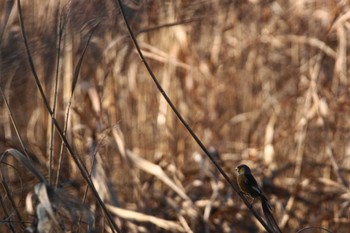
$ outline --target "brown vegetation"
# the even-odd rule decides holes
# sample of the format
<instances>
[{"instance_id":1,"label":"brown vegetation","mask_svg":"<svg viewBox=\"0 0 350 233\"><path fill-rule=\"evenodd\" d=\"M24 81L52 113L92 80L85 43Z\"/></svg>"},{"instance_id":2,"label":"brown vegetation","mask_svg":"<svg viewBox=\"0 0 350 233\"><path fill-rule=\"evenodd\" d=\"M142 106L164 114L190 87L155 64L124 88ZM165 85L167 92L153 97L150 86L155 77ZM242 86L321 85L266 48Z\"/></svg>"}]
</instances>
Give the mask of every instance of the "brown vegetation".
<instances>
[{"instance_id":1,"label":"brown vegetation","mask_svg":"<svg viewBox=\"0 0 350 233\"><path fill-rule=\"evenodd\" d=\"M262 232L262 228L234 191L216 170L169 107L154 84L134 49L114 0L62 0L58 1L22 0L23 21L31 55L43 90L73 152L73 157L64 145L34 80L22 36L16 0L2 0L0 4L0 83L3 94L0 100L0 141L1 167L0 232L22 232L26 227L47 232L84 232L93 227L98 232L110 232L110 223L83 173L89 174L103 202L122 232ZM312 0L190 1L128 1L124 4L128 19L147 60L164 89L181 114L206 146L216 148L219 153L218 164L235 181L234 167L241 163L249 164L273 206L274 215L283 232L296 232L306 226L322 227L338 233L347 232L350 227L350 123L349 44L350 39L349 16L350 4L346 1ZM63 33L60 41L59 32L61 27Z\"/></svg>"}]
</instances>

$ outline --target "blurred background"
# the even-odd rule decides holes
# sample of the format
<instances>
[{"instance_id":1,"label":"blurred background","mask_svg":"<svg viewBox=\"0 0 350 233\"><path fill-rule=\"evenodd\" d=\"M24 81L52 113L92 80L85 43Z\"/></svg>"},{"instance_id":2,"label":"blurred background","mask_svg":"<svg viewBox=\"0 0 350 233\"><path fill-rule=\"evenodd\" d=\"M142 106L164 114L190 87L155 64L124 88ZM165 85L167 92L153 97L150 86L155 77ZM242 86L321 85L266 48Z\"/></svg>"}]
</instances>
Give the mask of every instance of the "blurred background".
<instances>
[{"instance_id":1,"label":"blurred background","mask_svg":"<svg viewBox=\"0 0 350 233\"><path fill-rule=\"evenodd\" d=\"M127 18L148 63L164 89L182 115L228 175L235 181L235 167L243 162L249 165L271 203L275 217L283 232L296 232L304 227L315 226L326 228L333 232L347 232L350 227L350 120L349 50L350 36L350 5L349 1L309 0L251 0L234 1L205 0L159 1L125 0L124 5ZM172 111L153 82L133 46L120 13L114 0L62 0L58 1L22 0L21 5L25 30L34 65L47 99L65 133L66 139L91 175L99 193L110 210L122 232L264 232L262 228L237 195L217 171ZM87 211L94 216L96 232L111 232L108 223L67 150L61 146L62 141L52 124L51 118L35 83L23 41L16 0L0 0L0 83L3 94L0 100L0 152L13 148L23 153L25 148L32 164L57 190L55 202L50 195L50 201L71 214L73 207L59 205L62 192L77 205L79 220L63 211L56 213L60 228L53 227L41 232L85 232L87 227L82 216ZM28 196L34 196L34 187L39 181L26 169L26 165L4 154L1 158L1 232L19 232L25 229L38 230L41 220L35 209L39 201L32 201L33 211L28 207ZM16 133L15 127L23 141L24 149ZM318 229L303 232L325 232ZM260 212L260 206L257 202L254 206Z\"/></svg>"}]
</instances>

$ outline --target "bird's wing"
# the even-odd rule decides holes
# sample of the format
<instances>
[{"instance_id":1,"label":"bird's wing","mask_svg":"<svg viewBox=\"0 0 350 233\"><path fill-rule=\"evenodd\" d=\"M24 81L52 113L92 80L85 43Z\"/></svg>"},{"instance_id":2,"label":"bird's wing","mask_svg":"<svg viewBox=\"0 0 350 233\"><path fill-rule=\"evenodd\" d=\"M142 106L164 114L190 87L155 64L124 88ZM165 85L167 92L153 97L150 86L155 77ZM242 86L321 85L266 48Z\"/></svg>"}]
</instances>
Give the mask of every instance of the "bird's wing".
<instances>
[{"instance_id":1,"label":"bird's wing","mask_svg":"<svg viewBox=\"0 0 350 233\"><path fill-rule=\"evenodd\" d=\"M247 185L250 189L250 194L254 197L265 197L266 200L266 198L263 194L261 190L259 188L257 182L254 177L250 174L246 174L245 177L246 177L245 181Z\"/></svg>"}]
</instances>

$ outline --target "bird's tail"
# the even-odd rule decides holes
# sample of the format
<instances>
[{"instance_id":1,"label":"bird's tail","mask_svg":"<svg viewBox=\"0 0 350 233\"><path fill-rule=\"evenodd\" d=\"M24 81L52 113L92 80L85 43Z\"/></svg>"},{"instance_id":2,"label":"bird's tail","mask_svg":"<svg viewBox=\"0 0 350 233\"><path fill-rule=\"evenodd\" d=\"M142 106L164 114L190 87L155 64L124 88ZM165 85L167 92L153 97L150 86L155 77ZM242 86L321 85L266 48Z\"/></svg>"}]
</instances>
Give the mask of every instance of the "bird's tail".
<instances>
[{"instance_id":1,"label":"bird's tail","mask_svg":"<svg viewBox=\"0 0 350 233\"><path fill-rule=\"evenodd\" d=\"M268 225L272 228L274 232L278 233L282 233L276 221L273 216L271 207L270 206L266 197L261 197L261 202L263 211Z\"/></svg>"}]
</instances>

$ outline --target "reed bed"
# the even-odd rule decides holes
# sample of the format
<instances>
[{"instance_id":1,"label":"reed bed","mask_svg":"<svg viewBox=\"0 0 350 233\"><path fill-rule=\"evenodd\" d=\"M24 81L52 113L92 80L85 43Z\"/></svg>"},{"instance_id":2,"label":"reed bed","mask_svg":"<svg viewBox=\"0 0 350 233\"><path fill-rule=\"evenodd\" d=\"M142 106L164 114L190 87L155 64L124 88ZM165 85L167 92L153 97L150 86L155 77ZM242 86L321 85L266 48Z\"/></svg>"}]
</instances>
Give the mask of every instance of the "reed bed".
<instances>
[{"instance_id":1,"label":"reed bed","mask_svg":"<svg viewBox=\"0 0 350 233\"><path fill-rule=\"evenodd\" d=\"M242 201L216 169L175 115L155 85L131 42L119 9L113 0L99 0L21 1L0 1L0 125L1 179L0 232L264 232L263 228ZM269 199L282 232L347 232L350 227L350 125L349 44L350 38L348 1L311 0L241 1L190 0L176 1L131 1L123 1L127 19L154 74L180 113L215 158L220 167L235 181L235 167L243 162L249 165ZM22 24L29 50L25 49ZM253 207L260 213L260 206L257 202ZM28 53L34 62L31 67Z\"/></svg>"}]
</instances>

